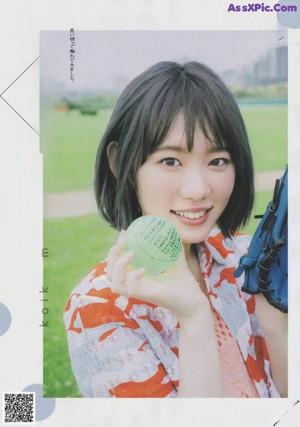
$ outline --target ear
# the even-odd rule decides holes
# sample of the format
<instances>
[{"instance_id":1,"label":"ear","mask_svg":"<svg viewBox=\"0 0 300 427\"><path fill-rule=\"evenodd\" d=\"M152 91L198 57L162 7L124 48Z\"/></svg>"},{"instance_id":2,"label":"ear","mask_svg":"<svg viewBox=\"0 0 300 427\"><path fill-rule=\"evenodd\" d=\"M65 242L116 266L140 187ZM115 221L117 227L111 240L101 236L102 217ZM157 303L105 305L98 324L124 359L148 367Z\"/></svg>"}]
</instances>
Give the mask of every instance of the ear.
<instances>
[{"instance_id":1,"label":"ear","mask_svg":"<svg viewBox=\"0 0 300 427\"><path fill-rule=\"evenodd\" d=\"M106 151L107 156L109 164L111 171L116 178L117 176L117 170L116 159L118 144L116 141L111 141L108 145Z\"/></svg>"}]
</instances>

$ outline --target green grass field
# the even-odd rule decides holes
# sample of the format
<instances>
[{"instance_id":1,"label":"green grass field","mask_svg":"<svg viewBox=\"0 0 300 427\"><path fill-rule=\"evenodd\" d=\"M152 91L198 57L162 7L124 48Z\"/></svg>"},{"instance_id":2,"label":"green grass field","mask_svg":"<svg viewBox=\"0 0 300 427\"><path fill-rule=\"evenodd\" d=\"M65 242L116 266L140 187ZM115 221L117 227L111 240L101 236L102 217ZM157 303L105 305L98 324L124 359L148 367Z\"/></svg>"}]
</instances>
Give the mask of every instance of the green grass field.
<instances>
[{"instance_id":1,"label":"green grass field","mask_svg":"<svg viewBox=\"0 0 300 427\"><path fill-rule=\"evenodd\" d=\"M44 259L44 286L49 286L49 296L50 302L46 304L50 312L43 318L49 322L49 327L44 329L44 396L49 397L56 397L77 396L75 384L70 366L65 331L63 323L63 311L71 290L90 269L99 261L105 259L109 248L113 244L116 233L100 220L97 214L61 219L49 219L44 222L44 246L50 249L50 256Z\"/></svg>"},{"instance_id":2,"label":"green grass field","mask_svg":"<svg viewBox=\"0 0 300 427\"><path fill-rule=\"evenodd\" d=\"M44 157L44 192L60 192L85 190L92 187L95 157L98 145L112 110L105 109L99 111L97 116L80 115L77 110L66 112L51 112L43 122L41 138ZM287 106L283 105L263 106L242 106L241 110L248 130L250 143L254 158L256 172L278 169L283 169L287 158Z\"/></svg>"},{"instance_id":3,"label":"green grass field","mask_svg":"<svg viewBox=\"0 0 300 427\"><path fill-rule=\"evenodd\" d=\"M106 257L108 251L115 239L116 233L95 215L58 219L48 219L44 221L44 247L49 248L50 254L49 258L44 258L44 285L49 287L49 301L47 305L49 312L44 318L49 322L49 327L44 329L44 397L75 397L79 396L71 369L63 320L63 311L70 292L85 274L98 262ZM45 190L49 192L79 190L91 188L95 152L109 114L108 109L97 116L80 116L77 111L70 113L52 113L47 119L47 123L42 130L42 137L45 171ZM243 107L242 109L248 129L257 171L264 171L283 168L287 160L286 132L287 126L287 107ZM272 196L272 190L257 193L254 213L262 213ZM244 231L252 235L256 228L258 220L252 219Z\"/></svg>"},{"instance_id":4,"label":"green grass field","mask_svg":"<svg viewBox=\"0 0 300 427\"><path fill-rule=\"evenodd\" d=\"M250 144L254 159L255 171L258 172L284 169L287 159L287 105L276 105L272 106L264 105L259 106L242 106L241 111L245 121L249 137Z\"/></svg>"},{"instance_id":5,"label":"green grass field","mask_svg":"<svg viewBox=\"0 0 300 427\"><path fill-rule=\"evenodd\" d=\"M96 151L112 110L103 109L99 111L97 116L82 115L76 110L68 112L50 112L41 134L42 147L42 151L44 155L44 192L57 192L78 191L88 189L92 187Z\"/></svg>"}]
</instances>

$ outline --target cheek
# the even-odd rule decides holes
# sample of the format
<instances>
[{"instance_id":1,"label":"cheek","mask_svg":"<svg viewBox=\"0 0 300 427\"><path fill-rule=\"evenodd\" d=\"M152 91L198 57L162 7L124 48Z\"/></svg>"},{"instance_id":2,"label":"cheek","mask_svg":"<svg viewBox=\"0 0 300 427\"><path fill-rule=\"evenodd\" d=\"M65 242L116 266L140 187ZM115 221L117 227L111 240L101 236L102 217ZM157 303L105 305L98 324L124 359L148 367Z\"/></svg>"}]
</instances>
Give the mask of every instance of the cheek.
<instances>
[{"instance_id":1,"label":"cheek","mask_svg":"<svg viewBox=\"0 0 300 427\"><path fill-rule=\"evenodd\" d=\"M157 188L157 184L155 175L148 168L144 166L140 170L137 175L137 195L139 202L142 207L150 203L153 198L156 197Z\"/></svg>"},{"instance_id":2,"label":"cheek","mask_svg":"<svg viewBox=\"0 0 300 427\"><path fill-rule=\"evenodd\" d=\"M170 199L172 195L174 190L172 185L156 178L152 178L145 182L140 182L138 185L138 197L141 203L146 203L144 202L153 203L160 203L164 200Z\"/></svg>"},{"instance_id":3,"label":"cheek","mask_svg":"<svg viewBox=\"0 0 300 427\"><path fill-rule=\"evenodd\" d=\"M137 197L141 208L147 211L162 208L168 204L174 193L174 179L166 179L166 177L159 173L159 170L153 170L153 168L146 167L142 167L137 175Z\"/></svg>"},{"instance_id":4,"label":"cheek","mask_svg":"<svg viewBox=\"0 0 300 427\"><path fill-rule=\"evenodd\" d=\"M153 194L162 194L166 195L173 190L174 183L174 179L169 179L164 175L158 169L151 167L145 165L141 167L137 175L137 184L138 194L143 195L147 194L149 197Z\"/></svg>"},{"instance_id":5,"label":"cheek","mask_svg":"<svg viewBox=\"0 0 300 427\"><path fill-rule=\"evenodd\" d=\"M235 173L234 169L231 171L229 171L228 175L222 179L218 182L218 191L221 198L225 201L229 201L231 195L233 191L235 183Z\"/></svg>"}]
</instances>

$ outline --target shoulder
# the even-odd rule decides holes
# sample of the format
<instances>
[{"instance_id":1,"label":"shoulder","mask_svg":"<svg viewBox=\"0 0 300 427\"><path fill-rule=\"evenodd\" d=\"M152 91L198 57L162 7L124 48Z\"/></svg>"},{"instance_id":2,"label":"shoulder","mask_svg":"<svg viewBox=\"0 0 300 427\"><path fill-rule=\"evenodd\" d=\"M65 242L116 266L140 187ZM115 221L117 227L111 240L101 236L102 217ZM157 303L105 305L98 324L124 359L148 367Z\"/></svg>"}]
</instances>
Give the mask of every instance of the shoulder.
<instances>
[{"instance_id":1,"label":"shoulder","mask_svg":"<svg viewBox=\"0 0 300 427\"><path fill-rule=\"evenodd\" d=\"M75 288L71 291L70 298L76 296L85 295L89 295L92 290L99 291L109 286L109 282L107 279L106 270L107 264L106 260L97 264L91 269L89 271L80 281Z\"/></svg>"},{"instance_id":2,"label":"shoulder","mask_svg":"<svg viewBox=\"0 0 300 427\"><path fill-rule=\"evenodd\" d=\"M106 294L111 293L109 283L107 279L106 272L106 261L96 264L83 278L82 278L77 286L72 290L68 300L65 308L65 312L68 312L76 303L76 306L81 306L90 301L95 301L105 295L109 296Z\"/></svg>"},{"instance_id":3,"label":"shoulder","mask_svg":"<svg viewBox=\"0 0 300 427\"><path fill-rule=\"evenodd\" d=\"M125 299L112 291L106 273L106 267L107 263L104 261L94 266L82 279L76 287L72 290L69 298L66 304L64 312L64 319L67 330L72 330L79 333L84 329L89 329L114 321L119 321L123 320L124 315L120 305L125 311L126 306L126 302L117 300ZM76 324L80 326L80 330L76 330Z\"/></svg>"},{"instance_id":4,"label":"shoulder","mask_svg":"<svg viewBox=\"0 0 300 427\"><path fill-rule=\"evenodd\" d=\"M116 323L128 326L134 326L128 323L131 317L131 311L133 306L143 306L143 312L146 314L153 305L144 301L132 298L128 298L112 291L109 280L107 279L106 270L107 263L104 261L94 266L83 278L76 287L72 290L65 307L64 314L64 322L68 331L73 331L78 333L82 332L82 328L86 329L90 329L112 323ZM80 325L77 332L76 324Z\"/></svg>"}]
</instances>

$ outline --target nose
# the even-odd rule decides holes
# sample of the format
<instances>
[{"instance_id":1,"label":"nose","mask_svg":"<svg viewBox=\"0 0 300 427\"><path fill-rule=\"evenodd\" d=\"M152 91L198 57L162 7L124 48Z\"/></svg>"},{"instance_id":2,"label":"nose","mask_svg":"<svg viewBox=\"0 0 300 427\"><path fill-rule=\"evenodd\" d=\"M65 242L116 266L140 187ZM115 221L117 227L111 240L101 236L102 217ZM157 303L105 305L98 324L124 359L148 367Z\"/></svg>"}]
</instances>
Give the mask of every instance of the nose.
<instances>
[{"instance_id":1,"label":"nose","mask_svg":"<svg viewBox=\"0 0 300 427\"><path fill-rule=\"evenodd\" d=\"M181 184L181 196L185 198L190 199L197 201L203 200L209 196L211 192L211 188L208 171L204 171L199 165L193 167L192 166L188 168L185 173L182 177Z\"/></svg>"}]
</instances>

